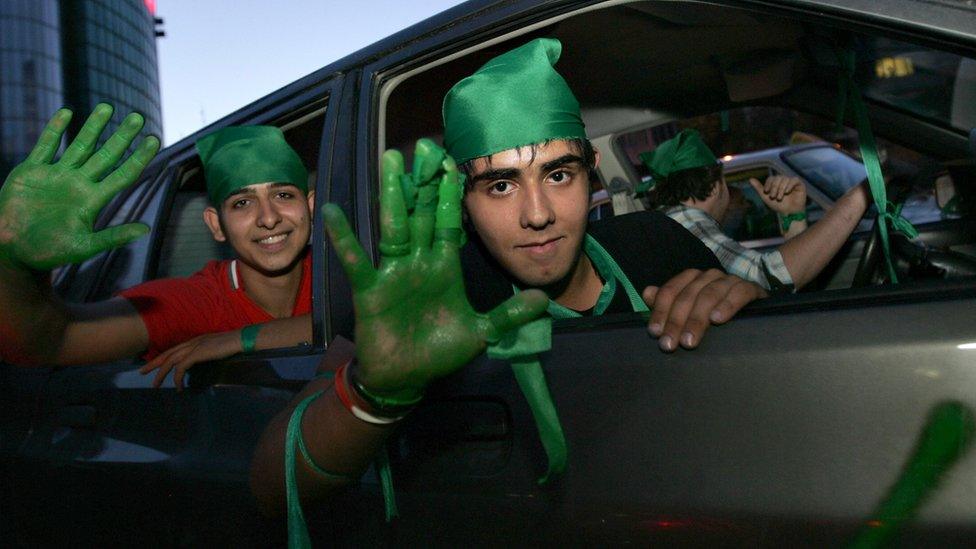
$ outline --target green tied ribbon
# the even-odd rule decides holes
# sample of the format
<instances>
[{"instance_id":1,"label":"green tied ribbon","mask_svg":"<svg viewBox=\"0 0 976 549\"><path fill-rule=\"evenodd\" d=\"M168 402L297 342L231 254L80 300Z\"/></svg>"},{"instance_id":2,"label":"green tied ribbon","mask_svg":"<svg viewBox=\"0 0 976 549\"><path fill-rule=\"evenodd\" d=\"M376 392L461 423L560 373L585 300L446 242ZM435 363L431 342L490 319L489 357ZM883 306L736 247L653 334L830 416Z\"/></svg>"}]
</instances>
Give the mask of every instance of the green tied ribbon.
<instances>
[{"instance_id":1,"label":"green tied ribbon","mask_svg":"<svg viewBox=\"0 0 976 549\"><path fill-rule=\"evenodd\" d=\"M319 390L301 401L290 417L286 432L285 455L286 504L287 512L288 544L289 549L308 549L312 547L307 525L301 505L297 480L296 449L298 449L306 462L319 476L345 481L354 481L358 479L345 475L327 471L314 462L305 444L301 429L301 420L308 406L324 394L324 390ZM380 450L376 465L384 500L385 519L388 523L394 518L399 516L392 479L392 475L387 448L385 446ZM316 377L316 379L333 377L333 372L327 372Z\"/></svg>"},{"instance_id":2,"label":"green tied ribbon","mask_svg":"<svg viewBox=\"0 0 976 549\"><path fill-rule=\"evenodd\" d=\"M538 355L551 349L552 319L578 318L581 314L550 300L548 308L549 315L506 333L499 342L489 346L487 352L490 358L510 361L517 382L528 403L548 459L547 471L538 480L538 484L547 484L564 472L568 458L567 443L545 377ZM649 308L614 259L591 235L585 235L584 250L604 283L593 312L594 316L603 314L612 301L619 287L623 287L635 312L648 312ZM513 285L513 292L518 293L519 289Z\"/></svg>"},{"instance_id":3,"label":"green tied ribbon","mask_svg":"<svg viewBox=\"0 0 976 549\"><path fill-rule=\"evenodd\" d=\"M853 113L856 127L859 137L859 145L862 158L867 174L870 192L879 212L878 227L883 253L889 278L893 284L898 282L891 255L888 227L889 223L893 229L904 233L911 238L915 238L918 232L907 219L901 216L901 208L888 201L877 148L865 106L854 78L855 64L855 53L851 48L838 53L842 69L839 81L837 120L837 127L842 128L848 103Z\"/></svg>"},{"instance_id":4,"label":"green tied ribbon","mask_svg":"<svg viewBox=\"0 0 976 549\"><path fill-rule=\"evenodd\" d=\"M564 434L553 402L546 381L538 355L551 349L552 317L544 316L515 330L510 330L496 343L489 345L487 353L490 358L509 361L519 387L529 406L548 460L547 472L537 480L539 484L546 484L553 480L565 470L568 453Z\"/></svg>"},{"instance_id":5,"label":"green tied ribbon","mask_svg":"<svg viewBox=\"0 0 976 549\"><path fill-rule=\"evenodd\" d=\"M639 157L649 169L655 180L664 182L673 173L690 169L714 166L719 163L718 159L707 145L697 130L688 128L681 131L676 136L661 143L654 150L641 153Z\"/></svg>"},{"instance_id":6,"label":"green tied ribbon","mask_svg":"<svg viewBox=\"0 0 976 549\"><path fill-rule=\"evenodd\" d=\"M230 126L216 131L198 140L195 145L204 167L209 200L213 206L219 208L228 197L239 189L255 184L276 182L294 185L304 193L308 193L308 173L296 151L288 144L281 129L271 126Z\"/></svg>"},{"instance_id":7,"label":"green tied ribbon","mask_svg":"<svg viewBox=\"0 0 976 549\"><path fill-rule=\"evenodd\" d=\"M257 336L262 327L262 324L251 324L240 329L240 338L243 354L247 354L254 351L257 339Z\"/></svg>"},{"instance_id":8,"label":"green tied ribbon","mask_svg":"<svg viewBox=\"0 0 976 549\"><path fill-rule=\"evenodd\" d=\"M561 41L551 38L538 38L493 58L471 75L457 82L445 96L442 107L445 148L458 164L503 151L556 139L586 139L586 134L579 104L570 87L554 67L562 52Z\"/></svg>"}]
</instances>

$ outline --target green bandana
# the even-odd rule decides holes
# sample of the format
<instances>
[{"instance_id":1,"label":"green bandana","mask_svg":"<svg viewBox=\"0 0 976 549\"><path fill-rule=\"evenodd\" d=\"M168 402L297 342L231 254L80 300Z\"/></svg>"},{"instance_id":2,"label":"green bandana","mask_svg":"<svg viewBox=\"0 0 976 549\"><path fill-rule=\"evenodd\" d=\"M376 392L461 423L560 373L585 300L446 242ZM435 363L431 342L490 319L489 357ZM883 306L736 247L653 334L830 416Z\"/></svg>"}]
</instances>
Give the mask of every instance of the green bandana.
<instances>
[{"instance_id":1,"label":"green bandana","mask_svg":"<svg viewBox=\"0 0 976 549\"><path fill-rule=\"evenodd\" d=\"M447 94L443 102L444 136L445 148L458 164L502 151L555 139L573 139L586 137L578 102L566 82L552 67L561 55L561 44L557 39L539 38L495 58L488 62L472 75L455 84Z\"/></svg>"},{"instance_id":2,"label":"green bandana","mask_svg":"<svg viewBox=\"0 0 976 549\"><path fill-rule=\"evenodd\" d=\"M288 144L279 128L268 126L231 126L217 131L198 140L195 145L204 167L209 199L213 206L218 207L234 192L249 185L272 182L293 184L307 194L307 172L298 155Z\"/></svg>"},{"instance_id":3,"label":"green bandana","mask_svg":"<svg viewBox=\"0 0 976 549\"><path fill-rule=\"evenodd\" d=\"M718 163L717 159L702 139L698 131L691 129L684 129L676 136L660 144L652 153L640 155L656 180L660 181L666 178L671 174L678 171L695 168L712 166Z\"/></svg>"}]
</instances>

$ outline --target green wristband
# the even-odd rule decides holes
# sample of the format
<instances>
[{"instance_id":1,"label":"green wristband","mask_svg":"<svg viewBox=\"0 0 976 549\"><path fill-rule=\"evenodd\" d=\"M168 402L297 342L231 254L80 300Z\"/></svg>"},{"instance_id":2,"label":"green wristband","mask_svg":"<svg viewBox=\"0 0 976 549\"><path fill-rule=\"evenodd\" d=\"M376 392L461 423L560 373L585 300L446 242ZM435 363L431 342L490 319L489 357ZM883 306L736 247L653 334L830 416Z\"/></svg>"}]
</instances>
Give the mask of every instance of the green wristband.
<instances>
[{"instance_id":1,"label":"green wristband","mask_svg":"<svg viewBox=\"0 0 976 549\"><path fill-rule=\"evenodd\" d=\"M804 221L807 219L807 215L805 211L803 211L794 213L781 216L781 227L784 232L788 231L791 224L795 221Z\"/></svg>"},{"instance_id":2,"label":"green wristband","mask_svg":"<svg viewBox=\"0 0 976 549\"><path fill-rule=\"evenodd\" d=\"M256 342L257 336L261 328L261 324L253 324L241 328L240 334L242 353L246 354L254 351Z\"/></svg>"},{"instance_id":3,"label":"green wristband","mask_svg":"<svg viewBox=\"0 0 976 549\"><path fill-rule=\"evenodd\" d=\"M354 360L348 371L350 385L363 400L370 405L383 412L400 412L411 409L419 403L423 398L423 394L408 400L402 400L378 395L369 391L358 379L353 368L356 365Z\"/></svg>"}]
</instances>

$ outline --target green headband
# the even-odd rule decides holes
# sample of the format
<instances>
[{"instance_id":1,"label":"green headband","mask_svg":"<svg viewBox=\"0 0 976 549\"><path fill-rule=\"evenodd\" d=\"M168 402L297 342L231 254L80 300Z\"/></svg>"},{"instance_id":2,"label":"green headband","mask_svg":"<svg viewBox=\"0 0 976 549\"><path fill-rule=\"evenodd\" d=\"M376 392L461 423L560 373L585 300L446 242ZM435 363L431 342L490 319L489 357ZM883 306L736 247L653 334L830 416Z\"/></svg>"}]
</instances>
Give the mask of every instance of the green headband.
<instances>
[{"instance_id":1,"label":"green headband","mask_svg":"<svg viewBox=\"0 0 976 549\"><path fill-rule=\"evenodd\" d=\"M717 164L718 160L702 139L698 131L691 129L684 129L676 136L662 143L652 153L641 153L640 158L650 170L654 178L659 182L665 179L671 174L678 171L695 168L713 166Z\"/></svg>"},{"instance_id":2,"label":"green headband","mask_svg":"<svg viewBox=\"0 0 976 549\"><path fill-rule=\"evenodd\" d=\"M234 192L249 185L272 182L292 184L308 194L307 172L298 155L288 144L280 128L268 126L232 126L221 129L198 140L195 145L204 167L209 200L213 206L218 207Z\"/></svg>"},{"instance_id":3,"label":"green headband","mask_svg":"<svg viewBox=\"0 0 976 549\"><path fill-rule=\"evenodd\" d=\"M444 143L448 152L459 164L475 158L486 156L502 151L555 139L587 138L578 102L566 82L553 68L561 53L561 44L557 39L539 38L492 59L473 74L454 85L445 97L443 105Z\"/></svg>"}]
</instances>

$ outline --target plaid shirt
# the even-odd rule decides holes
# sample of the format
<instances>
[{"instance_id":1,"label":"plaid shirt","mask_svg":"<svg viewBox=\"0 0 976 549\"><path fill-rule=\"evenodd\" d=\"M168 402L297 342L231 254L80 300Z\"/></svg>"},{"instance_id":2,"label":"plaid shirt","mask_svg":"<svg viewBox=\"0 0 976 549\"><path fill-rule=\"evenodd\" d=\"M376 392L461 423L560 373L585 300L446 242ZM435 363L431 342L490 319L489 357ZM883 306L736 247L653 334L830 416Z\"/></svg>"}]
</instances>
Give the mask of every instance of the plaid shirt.
<instances>
[{"instance_id":1,"label":"plaid shirt","mask_svg":"<svg viewBox=\"0 0 976 549\"><path fill-rule=\"evenodd\" d=\"M792 278L785 266L781 253L777 250L762 253L745 247L722 232L716 220L702 210L682 205L678 205L665 210L666 215L678 222L698 238L712 251L728 273L758 284L767 290L778 291L794 291L794 284Z\"/></svg>"}]
</instances>

